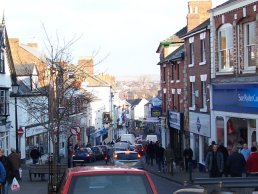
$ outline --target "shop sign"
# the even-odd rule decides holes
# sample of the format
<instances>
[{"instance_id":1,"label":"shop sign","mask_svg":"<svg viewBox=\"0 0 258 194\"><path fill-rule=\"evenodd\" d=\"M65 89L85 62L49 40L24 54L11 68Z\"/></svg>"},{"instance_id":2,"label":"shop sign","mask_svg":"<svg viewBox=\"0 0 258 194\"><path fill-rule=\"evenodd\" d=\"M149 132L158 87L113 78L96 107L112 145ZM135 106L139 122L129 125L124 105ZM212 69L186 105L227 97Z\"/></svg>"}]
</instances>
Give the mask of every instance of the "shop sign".
<instances>
[{"instance_id":1,"label":"shop sign","mask_svg":"<svg viewBox=\"0 0 258 194\"><path fill-rule=\"evenodd\" d=\"M162 113L162 111L161 107L152 107L151 110L151 117L160 117Z\"/></svg>"},{"instance_id":2,"label":"shop sign","mask_svg":"<svg viewBox=\"0 0 258 194\"><path fill-rule=\"evenodd\" d=\"M189 115L189 131L192 133L198 134L203 136L210 137L211 133L210 132L210 115L198 113L192 112L190 112Z\"/></svg>"},{"instance_id":3,"label":"shop sign","mask_svg":"<svg viewBox=\"0 0 258 194\"><path fill-rule=\"evenodd\" d=\"M214 85L213 88L213 110L224 111L238 112L253 113L258 113L258 85L252 84L241 84L237 85L230 84L226 85Z\"/></svg>"},{"instance_id":4,"label":"shop sign","mask_svg":"<svg viewBox=\"0 0 258 194\"><path fill-rule=\"evenodd\" d=\"M176 129L180 130L183 129L183 113L171 111L169 111L169 126Z\"/></svg>"}]
</instances>

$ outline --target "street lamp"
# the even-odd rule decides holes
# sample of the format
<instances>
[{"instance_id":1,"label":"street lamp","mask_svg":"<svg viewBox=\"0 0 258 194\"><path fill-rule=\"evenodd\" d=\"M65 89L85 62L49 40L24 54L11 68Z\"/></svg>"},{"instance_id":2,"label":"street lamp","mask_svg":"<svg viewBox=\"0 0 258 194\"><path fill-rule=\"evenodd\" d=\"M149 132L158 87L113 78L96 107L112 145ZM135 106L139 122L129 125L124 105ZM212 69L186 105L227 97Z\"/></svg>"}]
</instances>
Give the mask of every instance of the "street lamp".
<instances>
[{"instance_id":1,"label":"street lamp","mask_svg":"<svg viewBox=\"0 0 258 194\"><path fill-rule=\"evenodd\" d=\"M17 109L17 96L19 88L19 85L16 83L12 85L12 91L14 95L15 99L15 130L16 146L16 151L17 153L19 149L18 146L18 124Z\"/></svg>"}]
</instances>

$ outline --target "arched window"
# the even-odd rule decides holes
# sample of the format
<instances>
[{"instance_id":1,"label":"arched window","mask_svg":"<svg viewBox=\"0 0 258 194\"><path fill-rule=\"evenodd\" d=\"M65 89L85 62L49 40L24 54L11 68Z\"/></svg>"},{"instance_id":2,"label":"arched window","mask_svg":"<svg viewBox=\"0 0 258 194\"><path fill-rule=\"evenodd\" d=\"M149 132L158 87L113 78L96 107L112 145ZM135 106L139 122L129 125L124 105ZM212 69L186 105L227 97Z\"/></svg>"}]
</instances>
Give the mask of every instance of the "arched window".
<instances>
[{"instance_id":1,"label":"arched window","mask_svg":"<svg viewBox=\"0 0 258 194\"><path fill-rule=\"evenodd\" d=\"M233 28L231 24L223 24L218 31L218 53L219 71L222 72L228 72L233 71Z\"/></svg>"}]
</instances>

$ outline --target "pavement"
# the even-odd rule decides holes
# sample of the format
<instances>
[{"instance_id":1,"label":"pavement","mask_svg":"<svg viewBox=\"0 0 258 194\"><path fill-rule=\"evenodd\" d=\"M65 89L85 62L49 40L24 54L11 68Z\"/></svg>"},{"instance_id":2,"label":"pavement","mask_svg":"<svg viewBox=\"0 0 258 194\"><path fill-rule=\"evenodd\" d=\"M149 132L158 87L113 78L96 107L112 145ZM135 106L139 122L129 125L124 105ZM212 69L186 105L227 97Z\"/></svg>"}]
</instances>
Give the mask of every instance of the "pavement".
<instances>
[{"instance_id":1,"label":"pavement","mask_svg":"<svg viewBox=\"0 0 258 194\"><path fill-rule=\"evenodd\" d=\"M144 169L150 173L151 173L164 178L172 181L185 186L191 184L191 180L192 180L195 178L205 178L209 177L208 173L206 172L200 172L198 168L194 168L191 175L188 170L188 172L187 173L184 169L183 171L179 166L174 166L173 171L173 173L170 173L161 171L161 173L158 169L158 166L154 160L153 165L153 166L145 164L144 162Z\"/></svg>"}]
</instances>

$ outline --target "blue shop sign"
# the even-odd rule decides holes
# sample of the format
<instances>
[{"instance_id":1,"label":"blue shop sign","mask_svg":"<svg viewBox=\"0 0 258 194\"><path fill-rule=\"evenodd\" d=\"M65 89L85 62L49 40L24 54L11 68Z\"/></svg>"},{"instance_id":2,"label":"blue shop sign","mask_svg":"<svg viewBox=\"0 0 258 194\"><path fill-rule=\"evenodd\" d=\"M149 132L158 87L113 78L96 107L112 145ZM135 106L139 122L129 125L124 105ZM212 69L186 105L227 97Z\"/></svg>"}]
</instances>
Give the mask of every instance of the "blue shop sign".
<instances>
[{"instance_id":1,"label":"blue shop sign","mask_svg":"<svg viewBox=\"0 0 258 194\"><path fill-rule=\"evenodd\" d=\"M172 128L176 128L174 129L180 130L182 129L183 131L183 113L171 111L169 111L169 116L168 121L169 119L169 126Z\"/></svg>"},{"instance_id":2,"label":"blue shop sign","mask_svg":"<svg viewBox=\"0 0 258 194\"><path fill-rule=\"evenodd\" d=\"M232 85L228 84L228 85L224 84L226 85L214 85L213 88L213 110L224 111L240 112L251 113L258 113L258 85L256 84L250 84Z\"/></svg>"},{"instance_id":3,"label":"blue shop sign","mask_svg":"<svg viewBox=\"0 0 258 194\"><path fill-rule=\"evenodd\" d=\"M160 117L162 115L162 111L161 107L155 107L155 106L151 108L151 117Z\"/></svg>"}]
</instances>

